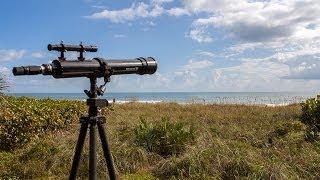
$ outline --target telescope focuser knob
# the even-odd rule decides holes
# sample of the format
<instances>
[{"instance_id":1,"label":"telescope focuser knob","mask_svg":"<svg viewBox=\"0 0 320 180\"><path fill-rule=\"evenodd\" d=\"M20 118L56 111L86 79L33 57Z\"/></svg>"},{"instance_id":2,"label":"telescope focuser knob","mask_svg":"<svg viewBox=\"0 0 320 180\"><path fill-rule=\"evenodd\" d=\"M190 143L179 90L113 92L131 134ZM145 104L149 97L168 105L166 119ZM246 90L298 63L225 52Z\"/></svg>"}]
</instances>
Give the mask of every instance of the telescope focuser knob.
<instances>
[{"instance_id":1,"label":"telescope focuser knob","mask_svg":"<svg viewBox=\"0 0 320 180\"><path fill-rule=\"evenodd\" d=\"M97 87L97 95L99 96L103 96L104 92L105 94L106 89L105 85L101 85L98 89Z\"/></svg>"}]
</instances>

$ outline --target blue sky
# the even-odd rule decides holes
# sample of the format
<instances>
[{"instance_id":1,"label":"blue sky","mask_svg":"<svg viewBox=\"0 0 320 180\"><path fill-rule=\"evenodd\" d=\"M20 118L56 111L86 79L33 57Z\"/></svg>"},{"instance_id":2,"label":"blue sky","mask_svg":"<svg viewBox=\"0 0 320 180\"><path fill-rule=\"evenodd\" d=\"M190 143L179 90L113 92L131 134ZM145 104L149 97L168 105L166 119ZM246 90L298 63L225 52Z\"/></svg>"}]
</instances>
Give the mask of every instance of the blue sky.
<instances>
[{"instance_id":1,"label":"blue sky","mask_svg":"<svg viewBox=\"0 0 320 180\"><path fill-rule=\"evenodd\" d=\"M80 92L88 86L88 80L84 78L70 79L57 79L43 76L15 77L11 75L11 67L22 65L38 65L50 62L57 57L57 53L47 52L46 47L48 43L59 43L61 39L66 43L73 43L78 44L81 40L86 44L96 44L99 48L98 53L88 53L86 57L101 57L113 59L130 58L149 56L155 57L158 61L159 67L156 74L149 76L140 76L136 75L112 77L108 90L114 92L180 91L317 91L320 87L320 20L320 3L315 0L271 0L267 1L251 0L150 0L140 1L96 0L57 0L53 1L33 0L28 1L6 0L1 2L0 9L0 72L10 84L9 92ZM76 58L76 54L70 53L69 58Z\"/></svg>"}]
</instances>

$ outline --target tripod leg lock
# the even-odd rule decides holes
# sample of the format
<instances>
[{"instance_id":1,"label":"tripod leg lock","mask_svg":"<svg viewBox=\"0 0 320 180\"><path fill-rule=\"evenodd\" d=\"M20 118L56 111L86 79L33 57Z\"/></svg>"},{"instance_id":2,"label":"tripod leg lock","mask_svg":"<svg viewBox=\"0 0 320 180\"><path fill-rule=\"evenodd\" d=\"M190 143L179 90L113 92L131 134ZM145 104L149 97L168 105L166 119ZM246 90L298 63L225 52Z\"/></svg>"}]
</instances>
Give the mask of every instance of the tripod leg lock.
<instances>
[{"instance_id":1,"label":"tripod leg lock","mask_svg":"<svg viewBox=\"0 0 320 180\"><path fill-rule=\"evenodd\" d=\"M104 124L106 122L106 118L102 116L96 116L94 117L81 117L80 119L80 123L87 123L91 124L95 123L93 124L97 123Z\"/></svg>"}]
</instances>

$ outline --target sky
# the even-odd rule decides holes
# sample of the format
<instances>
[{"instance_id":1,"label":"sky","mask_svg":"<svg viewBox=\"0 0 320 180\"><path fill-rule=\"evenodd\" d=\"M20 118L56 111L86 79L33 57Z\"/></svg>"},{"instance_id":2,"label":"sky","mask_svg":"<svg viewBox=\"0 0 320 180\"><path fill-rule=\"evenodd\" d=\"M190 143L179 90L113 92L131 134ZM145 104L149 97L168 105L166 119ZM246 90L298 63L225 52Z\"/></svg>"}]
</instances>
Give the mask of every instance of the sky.
<instances>
[{"instance_id":1,"label":"sky","mask_svg":"<svg viewBox=\"0 0 320 180\"><path fill-rule=\"evenodd\" d=\"M19 93L53 93L57 92L78 93L89 87L88 78L56 79L50 76L13 76L11 72L12 67L26 65L38 65L49 63L58 57L58 52L48 52L46 48L49 43L59 43L62 39L64 43L75 44L82 42L89 45L96 45L100 48L97 53L86 53L86 58L101 57L108 59L119 59L143 57L154 57L158 63L158 71L153 75L124 75L111 77L111 81L107 86L107 90L111 92L216 92L276 92L281 91L298 92L315 92L320 90L320 5L319 0L168 0L146 0L142 1L116 0L30 0L26 1L12 0L3 0L0 4L0 74L4 76L9 85L8 92ZM76 59L77 53L66 53L70 59Z\"/></svg>"}]
</instances>

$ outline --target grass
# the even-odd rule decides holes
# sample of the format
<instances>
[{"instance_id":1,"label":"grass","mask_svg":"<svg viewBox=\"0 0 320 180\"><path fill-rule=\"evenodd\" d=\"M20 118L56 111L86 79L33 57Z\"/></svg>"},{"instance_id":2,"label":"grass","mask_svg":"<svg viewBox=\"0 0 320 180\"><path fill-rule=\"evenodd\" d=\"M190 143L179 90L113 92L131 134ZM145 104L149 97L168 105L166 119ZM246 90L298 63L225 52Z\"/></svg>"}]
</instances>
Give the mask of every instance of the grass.
<instances>
[{"instance_id":1,"label":"grass","mask_svg":"<svg viewBox=\"0 0 320 180\"><path fill-rule=\"evenodd\" d=\"M294 105L275 107L235 105L205 105L197 104L181 105L174 103L144 104L139 103L130 103L113 106L102 110L102 114L107 118L106 131L118 174L121 179L253 179L320 179L320 143L305 141L306 126L299 121L301 110L300 105ZM0 179L64 179L68 177L79 128L77 118L86 111L79 108L85 108L84 103L73 101L36 100L30 99L4 97L0 101L0 135L4 131L3 122L8 121L13 121L27 117L29 121L38 122L36 126L29 125L35 134L20 145L16 144L10 149L1 149L0 154ZM86 142L78 175L82 178L88 177L88 142ZM102 151L99 143L98 158L99 177L105 180L106 172ZM38 119L47 112L55 116L51 121ZM29 106L19 107L19 101L27 101ZM8 104L16 104L14 111L10 110ZM25 115L29 110L33 112L31 117ZM70 117L68 123L61 120L66 117ZM62 123L54 124L55 120ZM3 105L5 101L7 105Z\"/></svg>"}]
</instances>

